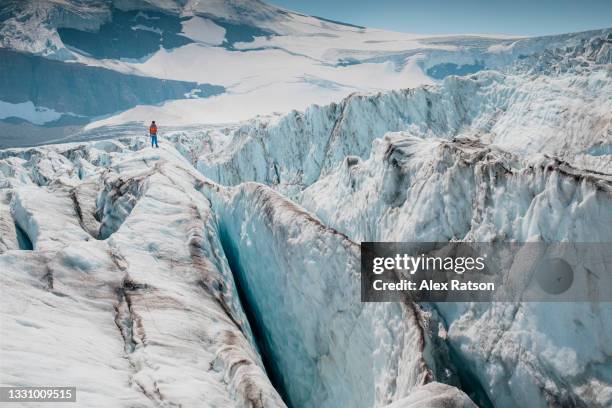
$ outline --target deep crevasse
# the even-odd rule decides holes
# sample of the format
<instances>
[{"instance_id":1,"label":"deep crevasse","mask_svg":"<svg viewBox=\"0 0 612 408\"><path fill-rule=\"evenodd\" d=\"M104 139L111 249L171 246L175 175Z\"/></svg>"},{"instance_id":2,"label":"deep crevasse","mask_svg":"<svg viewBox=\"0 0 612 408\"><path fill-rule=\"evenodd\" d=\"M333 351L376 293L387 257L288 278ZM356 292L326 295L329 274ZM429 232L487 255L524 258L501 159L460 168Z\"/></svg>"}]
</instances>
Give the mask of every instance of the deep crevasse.
<instances>
[{"instance_id":1,"label":"deep crevasse","mask_svg":"<svg viewBox=\"0 0 612 408\"><path fill-rule=\"evenodd\" d=\"M221 235L224 247L238 269L234 271L245 293L246 303L252 310L274 369L281 380L292 405L296 407L333 407L338 405L356 407L381 406L407 396L417 387L437 379L456 384L445 350L433 347L431 337L437 335L437 323L432 315L413 303L361 303L359 281L359 247L345 236L327 227L290 201L263 185L248 182L233 189L210 184L203 187L220 219Z\"/></svg>"}]
</instances>

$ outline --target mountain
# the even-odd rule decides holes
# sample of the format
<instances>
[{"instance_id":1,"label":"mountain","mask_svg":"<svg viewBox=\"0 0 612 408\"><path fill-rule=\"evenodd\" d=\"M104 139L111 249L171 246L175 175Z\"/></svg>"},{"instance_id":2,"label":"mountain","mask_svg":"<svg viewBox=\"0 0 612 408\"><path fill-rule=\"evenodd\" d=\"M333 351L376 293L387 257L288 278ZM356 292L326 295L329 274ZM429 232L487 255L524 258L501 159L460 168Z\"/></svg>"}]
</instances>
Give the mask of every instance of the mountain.
<instances>
[{"instance_id":1,"label":"mountain","mask_svg":"<svg viewBox=\"0 0 612 408\"><path fill-rule=\"evenodd\" d=\"M268 116L306 109L309 105L336 102L354 92L382 91L437 83L452 74L466 75L485 69L502 69L515 61L546 49L573 47L594 36L593 32L535 38L520 38L475 36L422 36L371 29L299 14L252 0L233 1L73 0L5 0L0 7L0 45L3 63L0 67L4 81L0 98L0 132L7 136L0 146L26 146L44 143L91 131L105 132L105 126L133 123L133 129L153 119L164 126L217 125L246 120L258 115ZM62 93L62 101L52 97Z\"/></svg>"},{"instance_id":2,"label":"mountain","mask_svg":"<svg viewBox=\"0 0 612 408\"><path fill-rule=\"evenodd\" d=\"M5 385L77 385L77 406L388 407L607 407L612 404L610 254L612 215L612 29L525 39L470 36L423 37L374 30L301 15L253 1L93 1L2 2L2 99L5 126L25 132L30 140L9 139L13 133L0 133L3 146L33 144L33 133L52 129L46 120L71 120L72 132L51 145L0 149L0 326L0 382ZM369 241L516 243L563 243L591 248L576 267L574 280L589 286L587 297L563 302L361 302L359 243ZM149 148L140 123L154 116L160 123L160 149ZM36 89L20 84L19 75L33 75L36 68L48 84L27 79ZM112 47L97 39L118 39ZM60 89L66 83L78 98Z\"/></svg>"}]
</instances>

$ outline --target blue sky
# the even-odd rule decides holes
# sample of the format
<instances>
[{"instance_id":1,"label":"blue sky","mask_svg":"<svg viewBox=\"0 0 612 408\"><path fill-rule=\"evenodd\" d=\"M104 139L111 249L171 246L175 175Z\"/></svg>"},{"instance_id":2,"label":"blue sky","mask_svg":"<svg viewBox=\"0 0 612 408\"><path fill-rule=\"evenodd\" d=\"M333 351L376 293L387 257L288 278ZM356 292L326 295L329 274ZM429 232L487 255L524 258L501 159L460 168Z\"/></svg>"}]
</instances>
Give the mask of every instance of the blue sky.
<instances>
[{"instance_id":1,"label":"blue sky","mask_svg":"<svg viewBox=\"0 0 612 408\"><path fill-rule=\"evenodd\" d=\"M507 0L503 1L489 0L312 0L269 0L270 3L292 10L326 18L371 27L421 34L445 34L488 33L522 35L542 35L581 31L599 28L612 27L612 0Z\"/></svg>"}]
</instances>

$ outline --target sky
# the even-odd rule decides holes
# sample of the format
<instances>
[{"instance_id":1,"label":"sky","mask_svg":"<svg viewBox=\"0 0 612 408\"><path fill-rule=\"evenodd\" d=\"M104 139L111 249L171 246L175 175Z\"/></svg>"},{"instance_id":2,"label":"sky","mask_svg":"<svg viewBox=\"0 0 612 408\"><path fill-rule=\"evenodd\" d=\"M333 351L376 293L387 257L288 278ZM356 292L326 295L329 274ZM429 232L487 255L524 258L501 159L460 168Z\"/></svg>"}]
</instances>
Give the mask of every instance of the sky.
<instances>
[{"instance_id":1,"label":"sky","mask_svg":"<svg viewBox=\"0 0 612 408\"><path fill-rule=\"evenodd\" d=\"M565 33L594 29L612 27L612 0L449 0L269 0L268 2L287 9L307 14L364 26L420 34L503 34L532 36Z\"/></svg>"}]
</instances>

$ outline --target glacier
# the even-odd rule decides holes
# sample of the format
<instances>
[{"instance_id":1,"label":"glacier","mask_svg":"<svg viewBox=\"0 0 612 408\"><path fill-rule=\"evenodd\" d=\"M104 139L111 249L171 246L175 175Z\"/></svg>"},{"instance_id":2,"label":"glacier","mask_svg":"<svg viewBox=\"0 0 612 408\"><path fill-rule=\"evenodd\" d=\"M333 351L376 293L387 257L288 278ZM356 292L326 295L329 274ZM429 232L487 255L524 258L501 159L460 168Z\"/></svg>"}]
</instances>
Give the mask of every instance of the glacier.
<instances>
[{"instance_id":1,"label":"glacier","mask_svg":"<svg viewBox=\"0 0 612 408\"><path fill-rule=\"evenodd\" d=\"M612 90L612 82L605 64L591 60L591 66L583 67L580 75L570 72L556 75L536 74L514 66L506 72L488 71L465 77L449 76L438 86L430 86L373 94L354 93L340 102L324 106L313 105L303 112L296 111L281 117L255 119L236 126L216 128L189 134L174 131L169 135L202 173L223 185L234 185L244 181L255 181L270 185L289 195L296 194L324 176L349 155L363 160L369 156L373 142L388 132L408 131L420 138L438 137L449 140L459 136L474 137L488 144L523 155L545 154L596 171L609 165L609 157L588 154L589 149L609 144L612 118L609 107ZM609 47L609 39L599 45L602 53Z\"/></svg>"},{"instance_id":2,"label":"glacier","mask_svg":"<svg viewBox=\"0 0 612 408\"><path fill-rule=\"evenodd\" d=\"M77 402L81 406L364 407L606 407L612 404L611 304L595 294L588 302L562 303L369 303L360 301L359 243L363 241L572 242L612 243L612 156L612 30L531 39L397 38L408 50L322 49L297 44L293 36L314 20L256 7L265 27L279 34L232 44L237 49L282 47L333 63L384 64L392 70L445 68L483 61L486 68L465 76L445 75L443 79L406 89L358 90L337 103L313 105L301 111L260 116L239 123L163 129L159 149L149 148L139 128L105 129L114 139L0 150L0 382L4 385L56 384L77 386ZM206 2L211 14L202 14L198 2L145 1L146 7L213 21L254 24L255 20L236 12L252 2ZM80 14L57 12L75 6L71 0L31 15L62 20L38 29L52 31L61 26L94 31L110 18L106 3L92 3ZM31 29L22 25L15 36L3 36L3 43L59 59L75 56L53 35L49 44L31 42ZM119 61L120 70L138 69L150 74L160 67L152 64L164 50L146 62ZM343 26L348 34L334 41L355 40L360 28ZM323 27L337 33L337 24L316 20L316 34ZM138 4L122 0L114 4L131 10ZM14 19L5 24L32 24L32 19ZM465 48L455 53L443 47L459 44ZM321 83L317 76L307 78L311 84ZM99 64L80 55L78 61ZM212 42L219 44L217 27Z\"/></svg>"},{"instance_id":3,"label":"glacier","mask_svg":"<svg viewBox=\"0 0 612 408\"><path fill-rule=\"evenodd\" d=\"M285 406L280 397L268 380L248 323L238 302L229 267L223 253L210 207L193 186L202 178L173 150L158 152L142 150L134 152L118 143L102 143L95 146L72 148L61 151L22 152L2 161L2 227L0 266L2 273L2 384L56 383L59 378L65 383L80 384L77 397L81 406L192 406L205 399L213 406ZM19 250L12 222L26 233L34 250ZM107 164L98 167L91 163Z\"/></svg>"},{"instance_id":4,"label":"glacier","mask_svg":"<svg viewBox=\"0 0 612 408\"><path fill-rule=\"evenodd\" d=\"M293 203L261 184L248 183L230 190L214 185L205 186L205 192L219 216L222 241L248 304L273 365L272 371L278 373L292 406L380 406L409 395L414 389L434 379L454 380L448 369L448 355L433 345L430 330L436 330L437 321L413 303L401 304L369 304L359 302L359 246L343 235L329 228Z\"/></svg>"},{"instance_id":5,"label":"glacier","mask_svg":"<svg viewBox=\"0 0 612 408\"><path fill-rule=\"evenodd\" d=\"M202 176L177 150L167 144L160 149L148 149L137 139L3 151L1 163L3 200L1 210L2 330L12 334L2 340L2 384L53 383L55 378L78 385L78 401L84 406L161 406L192 405L205 399L210 406L264 407L285 406L280 391L292 406L386 406L423 406L420 401L434 400L466 407L475 406L461 390L439 382L459 384L446 348L437 333L443 329L436 312L413 304L369 304L359 302L358 244L329 227L277 192L261 184L249 183L233 188L221 186ZM17 229L22 230L33 247L27 248L19 243ZM279 378L275 389L269 378Z\"/></svg>"},{"instance_id":6,"label":"glacier","mask_svg":"<svg viewBox=\"0 0 612 408\"><path fill-rule=\"evenodd\" d=\"M610 55L612 36L608 33L573 46L535 56L499 72L489 71L465 77L447 77L440 86L369 95L355 94L337 104L311 108L270 121L256 120L236 127L199 133L194 139L178 133L174 141L202 173L225 185L239 185L248 180L267 184L295 200L325 224L356 241L444 241L493 242L497 240L520 242L612 242L608 225L612 225L610 156L604 153L612 138ZM436 304L432 306L448 331L445 337L452 362L459 367L460 384L480 406L608 406L611 401L609 351L610 326L609 321L610 305L604 298L592 298L592 303Z\"/></svg>"},{"instance_id":7,"label":"glacier","mask_svg":"<svg viewBox=\"0 0 612 408\"><path fill-rule=\"evenodd\" d=\"M2 147L41 145L63 138L83 138L88 131L129 124L143 124L146 118L155 118L166 126L219 125L249 120L254 117L289 113L294 109L302 111L314 104L327 105L356 92L378 92L435 84L452 73L460 73L468 67L474 72L490 69L500 70L544 51L579 46L595 36L605 36L606 30L530 38L488 35L435 36L392 32L351 25L296 13L254 0L242 1L193 0L185 1L129 0L64 1L6 0L0 8L0 48L5 51L0 69L9 73L14 67L21 68L3 87L0 101L11 103L31 102L38 107L53 109L64 116L56 122L30 121L31 115L20 115L21 121L0 119L0 131L12 136ZM48 93L64 96L66 76L92 76L93 83L104 82L121 83L122 93L111 87L89 92L79 81L69 98L51 98ZM42 64L53 70L50 82L37 70L27 70L30 64ZM35 86L25 89L16 85L35 80ZM193 98L192 89L201 89L200 98Z\"/></svg>"},{"instance_id":8,"label":"glacier","mask_svg":"<svg viewBox=\"0 0 612 408\"><path fill-rule=\"evenodd\" d=\"M485 242L611 242L612 204L610 200L612 177L576 169L556 159L542 157L522 163L510 154L481 144L473 139L449 141L432 139L424 140L405 133L391 133L375 143L375 150L368 160L350 165L345 161L331 174L303 191L300 202L329 225L358 240L369 241L445 242L450 241ZM607 406L610 401L609 337L612 333L608 317L612 310L605 297L593 297L590 303L484 303L461 304L442 303L434 305L448 328L447 341L456 360L461 361L463 373L470 373L468 381L480 383L492 406Z\"/></svg>"}]
</instances>

